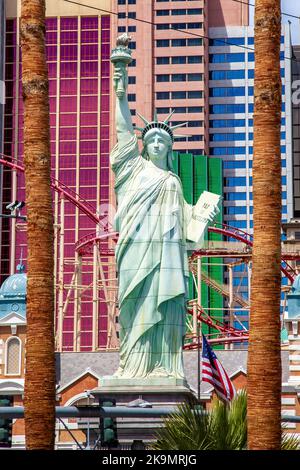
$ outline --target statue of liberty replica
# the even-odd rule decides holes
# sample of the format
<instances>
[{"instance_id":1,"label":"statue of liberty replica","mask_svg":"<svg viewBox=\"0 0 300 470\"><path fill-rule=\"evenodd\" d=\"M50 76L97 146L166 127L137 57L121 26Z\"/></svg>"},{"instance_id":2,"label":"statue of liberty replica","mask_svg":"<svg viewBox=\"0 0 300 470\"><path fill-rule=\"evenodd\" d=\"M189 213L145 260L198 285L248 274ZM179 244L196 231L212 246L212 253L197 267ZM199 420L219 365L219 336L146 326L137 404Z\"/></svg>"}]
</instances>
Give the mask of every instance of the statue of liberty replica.
<instances>
[{"instance_id":1,"label":"statue of liberty replica","mask_svg":"<svg viewBox=\"0 0 300 470\"><path fill-rule=\"evenodd\" d=\"M116 258L119 288L120 358L119 368L109 382L145 385L156 384L179 386L186 386L183 365L183 349L188 281L189 277L186 241L188 225L193 215L193 207L185 203L180 178L173 172L172 161L172 149L175 137L174 130L177 126L168 125L171 115L162 121L158 121L156 115L150 120L140 116L145 127L134 129L127 99L127 65L131 59L131 52L128 46L130 38L123 34L117 41L117 46L112 53L111 60L114 65L113 81L116 98L116 121L117 143L111 153L110 160L115 177L115 190L117 202L117 211L115 219L115 229L120 233L116 249ZM143 149L140 154L135 129L141 132ZM219 210L214 204L210 209L209 221L213 218Z\"/></svg>"}]
</instances>

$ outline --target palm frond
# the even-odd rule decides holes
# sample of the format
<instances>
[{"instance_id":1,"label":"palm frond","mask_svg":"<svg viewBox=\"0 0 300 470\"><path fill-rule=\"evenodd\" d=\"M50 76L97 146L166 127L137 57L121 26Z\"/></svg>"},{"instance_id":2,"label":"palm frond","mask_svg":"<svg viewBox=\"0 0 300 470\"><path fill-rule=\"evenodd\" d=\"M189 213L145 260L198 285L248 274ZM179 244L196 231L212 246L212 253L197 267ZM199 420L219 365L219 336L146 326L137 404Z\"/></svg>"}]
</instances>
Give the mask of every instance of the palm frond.
<instances>
[{"instance_id":1,"label":"palm frond","mask_svg":"<svg viewBox=\"0 0 300 470\"><path fill-rule=\"evenodd\" d=\"M224 403L218 400L214 400L212 409L208 411L202 409L186 403L179 405L178 408L174 413L164 420L164 427L157 432L157 443L151 447L156 450L242 450L247 448L247 394L245 390L241 390L237 396L232 400L230 404ZM300 450L300 442L298 437L292 434L282 432L282 450Z\"/></svg>"}]
</instances>

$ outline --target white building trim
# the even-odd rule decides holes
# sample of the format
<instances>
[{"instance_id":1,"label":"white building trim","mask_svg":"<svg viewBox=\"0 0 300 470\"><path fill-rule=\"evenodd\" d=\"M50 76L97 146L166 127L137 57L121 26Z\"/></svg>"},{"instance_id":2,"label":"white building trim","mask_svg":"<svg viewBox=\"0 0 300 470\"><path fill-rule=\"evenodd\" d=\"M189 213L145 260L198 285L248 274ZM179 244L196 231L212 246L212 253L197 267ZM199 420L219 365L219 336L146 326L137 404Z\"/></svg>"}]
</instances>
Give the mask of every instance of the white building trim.
<instances>
[{"instance_id":1,"label":"white building trim","mask_svg":"<svg viewBox=\"0 0 300 470\"><path fill-rule=\"evenodd\" d=\"M66 384L58 389L56 393L60 393L64 390L70 386L75 382L84 376L88 374L89 374L95 377L99 382L100 378L101 377L90 368L87 368L87 369L77 376L76 376L70 381Z\"/></svg>"},{"instance_id":2,"label":"white building trim","mask_svg":"<svg viewBox=\"0 0 300 470\"><path fill-rule=\"evenodd\" d=\"M10 336L7 340L5 346L5 370L4 375L8 376L12 376L21 375L21 371L22 353L22 342L20 338L16 336ZM19 350L18 371L13 373L8 373L7 367L8 365L8 351L9 343L13 341L13 340L17 340L19 344Z\"/></svg>"}]
</instances>

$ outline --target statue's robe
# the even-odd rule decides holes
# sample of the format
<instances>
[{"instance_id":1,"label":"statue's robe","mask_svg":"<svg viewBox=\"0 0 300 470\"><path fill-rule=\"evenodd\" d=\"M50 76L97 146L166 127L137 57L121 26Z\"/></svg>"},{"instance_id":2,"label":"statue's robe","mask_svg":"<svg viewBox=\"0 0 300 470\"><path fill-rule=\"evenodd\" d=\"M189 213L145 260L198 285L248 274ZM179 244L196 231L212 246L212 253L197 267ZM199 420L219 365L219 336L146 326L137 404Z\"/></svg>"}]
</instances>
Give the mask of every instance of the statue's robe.
<instances>
[{"instance_id":1,"label":"statue's robe","mask_svg":"<svg viewBox=\"0 0 300 470\"><path fill-rule=\"evenodd\" d=\"M139 155L136 136L133 136L130 142L121 148L117 144L111 155L112 168L115 174L115 188L117 199L117 211L115 221L115 229L120 233L116 249L116 256L119 286L120 366L117 375L125 377L145 377L151 374L184 378L182 358L183 339L185 332L185 306L189 277L185 235L186 222L185 217L186 209L180 180L173 172L159 169Z\"/></svg>"}]
</instances>

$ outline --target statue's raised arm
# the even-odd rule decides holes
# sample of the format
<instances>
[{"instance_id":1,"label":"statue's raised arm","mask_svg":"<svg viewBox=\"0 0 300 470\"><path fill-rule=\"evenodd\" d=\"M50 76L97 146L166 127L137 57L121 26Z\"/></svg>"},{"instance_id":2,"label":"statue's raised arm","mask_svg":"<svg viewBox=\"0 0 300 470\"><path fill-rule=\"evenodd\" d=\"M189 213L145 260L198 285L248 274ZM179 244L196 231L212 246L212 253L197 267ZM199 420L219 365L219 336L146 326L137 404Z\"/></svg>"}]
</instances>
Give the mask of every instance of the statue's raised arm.
<instances>
[{"instance_id":1,"label":"statue's raised arm","mask_svg":"<svg viewBox=\"0 0 300 470\"><path fill-rule=\"evenodd\" d=\"M128 47L131 38L125 33L117 38L116 47L112 52L110 59L114 66L114 74L113 76L114 88L116 95L116 124L117 136L119 147L121 147L127 144L134 134L131 115L128 104L127 94L128 78L127 66L132 60L131 51Z\"/></svg>"}]
</instances>

